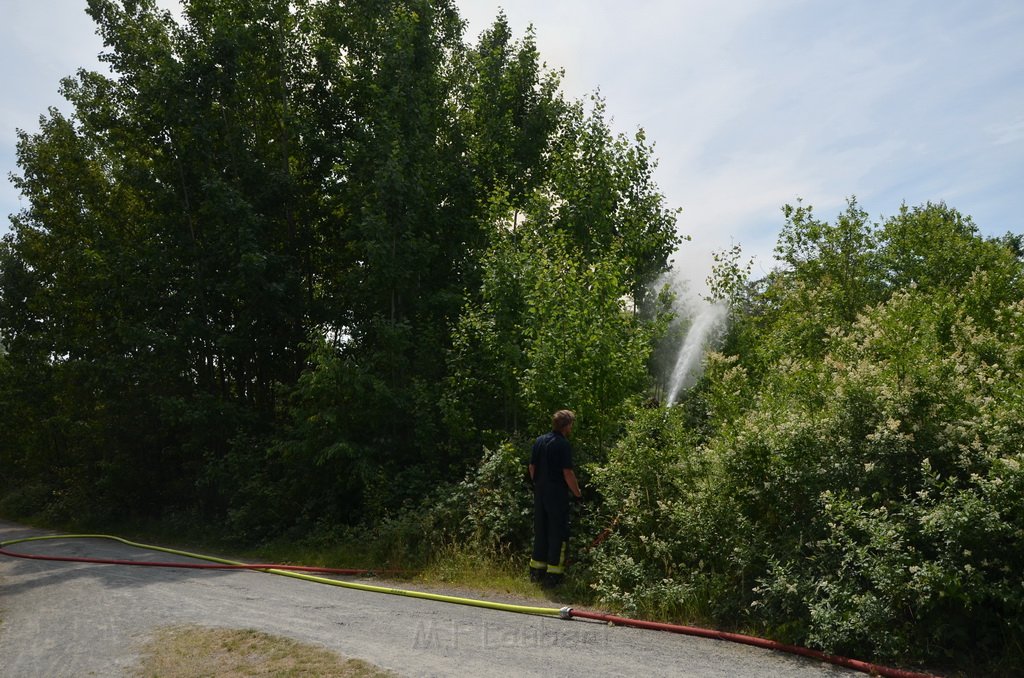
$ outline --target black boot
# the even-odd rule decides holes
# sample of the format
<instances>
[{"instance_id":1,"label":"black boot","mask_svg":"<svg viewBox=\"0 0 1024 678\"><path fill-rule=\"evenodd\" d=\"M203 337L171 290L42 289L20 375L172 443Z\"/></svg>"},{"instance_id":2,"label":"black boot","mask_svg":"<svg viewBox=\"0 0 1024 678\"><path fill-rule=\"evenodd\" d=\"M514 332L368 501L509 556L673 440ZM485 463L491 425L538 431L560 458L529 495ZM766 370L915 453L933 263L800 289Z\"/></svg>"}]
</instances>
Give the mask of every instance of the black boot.
<instances>
[{"instance_id":1,"label":"black boot","mask_svg":"<svg viewBox=\"0 0 1024 678\"><path fill-rule=\"evenodd\" d=\"M542 582L542 587L546 589L554 589L561 585L563 578L563 574L546 573Z\"/></svg>"},{"instance_id":2,"label":"black boot","mask_svg":"<svg viewBox=\"0 0 1024 678\"><path fill-rule=\"evenodd\" d=\"M530 568L530 579L531 583L542 583L545 577L546 571L542 569Z\"/></svg>"}]
</instances>

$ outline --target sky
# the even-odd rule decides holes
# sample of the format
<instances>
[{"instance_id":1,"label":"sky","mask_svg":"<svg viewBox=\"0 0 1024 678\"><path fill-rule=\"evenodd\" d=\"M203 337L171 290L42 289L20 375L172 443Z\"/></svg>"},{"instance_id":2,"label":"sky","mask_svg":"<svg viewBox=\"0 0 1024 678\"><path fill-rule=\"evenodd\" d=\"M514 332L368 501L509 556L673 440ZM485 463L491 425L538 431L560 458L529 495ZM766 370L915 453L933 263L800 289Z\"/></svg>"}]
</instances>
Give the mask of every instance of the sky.
<instances>
[{"instance_id":1,"label":"sky","mask_svg":"<svg viewBox=\"0 0 1024 678\"><path fill-rule=\"evenodd\" d=\"M681 208L678 230L691 238L677 254L677 265L699 284L711 266L711 253L738 244L755 262L753 277L760 277L773 267L772 250L783 222L781 207L802 198L822 219L833 220L853 195L875 221L897 213L900 206L942 201L973 218L983 235L1024 232L1018 199L1024 195L1024 5L1017 0L689 0L456 0L472 42L502 9L518 37L532 24L541 57L551 69L564 69L563 92L574 99L600 91L615 131L630 135L643 127L660 163L655 176L669 206ZM59 80L80 68L105 69L95 58L103 48L81 0L0 0L0 168L5 176L15 170L15 129L38 130L38 118L52 105L70 112L58 93ZM0 212L6 216L25 206L12 185L0 179Z\"/></svg>"}]
</instances>

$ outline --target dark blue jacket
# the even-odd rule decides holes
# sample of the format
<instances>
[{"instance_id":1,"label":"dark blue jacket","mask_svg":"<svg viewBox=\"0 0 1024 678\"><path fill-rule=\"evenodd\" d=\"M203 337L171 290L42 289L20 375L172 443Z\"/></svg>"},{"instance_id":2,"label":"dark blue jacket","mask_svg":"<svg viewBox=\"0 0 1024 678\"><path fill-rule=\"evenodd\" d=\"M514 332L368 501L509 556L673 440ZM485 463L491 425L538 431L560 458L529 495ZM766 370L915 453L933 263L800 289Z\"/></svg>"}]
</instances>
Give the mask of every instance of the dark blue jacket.
<instances>
[{"instance_id":1,"label":"dark blue jacket","mask_svg":"<svg viewBox=\"0 0 1024 678\"><path fill-rule=\"evenodd\" d=\"M535 466L534 483L536 490L546 492L555 490L568 491L568 486L564 479L563 469L573 469L571 447L568 441L561 433L553 431L537 438L533 446L530 463Z\"/></svg>"}]
</instances>

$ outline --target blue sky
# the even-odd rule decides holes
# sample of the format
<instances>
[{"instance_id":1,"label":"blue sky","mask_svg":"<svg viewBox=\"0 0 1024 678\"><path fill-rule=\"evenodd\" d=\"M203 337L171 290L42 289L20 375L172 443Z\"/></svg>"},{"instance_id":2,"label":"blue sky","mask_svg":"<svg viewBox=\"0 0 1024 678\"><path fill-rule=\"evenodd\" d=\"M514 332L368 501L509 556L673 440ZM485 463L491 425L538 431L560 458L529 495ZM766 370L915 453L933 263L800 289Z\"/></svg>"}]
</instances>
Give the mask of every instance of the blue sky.
<instances>
[{"instance_id":1,"label":"blue sky","mask_svg":"<svg viewBox=\"0 0 1024 678\"><path fill-rule=\"evenodd\" d=\"M658 183L672 206L682 207L679 229L693 238L679 253L679 262L701 281L713 252L737 243L757 259L754 276L772 267L771 251L782 222L780 206L801 197L823 218L833 219L852 194L874 218L895 214L902 202L912 205L941 200L972 216L984 234L1024 231L1018 200L1024 181L1024 2L992 0L966 2L901 0L616 0L456 0L468 24L467 36L475 39L502 6L518 36L533 23L542 57L552 68L565 68L564 91L575 99L600 89L618 131L630 133L642 126L656 146ZM0 0L0 51L5 67L0 75L0 169L14 172L15 127L36 130L38 116L50 106L66 107L57 93L59 79L81 66L96 68L101 46L81 0ZM20 209L17 192L5 181L0 182L0 211L5 215Z\"/></svg>"}]
</instances>

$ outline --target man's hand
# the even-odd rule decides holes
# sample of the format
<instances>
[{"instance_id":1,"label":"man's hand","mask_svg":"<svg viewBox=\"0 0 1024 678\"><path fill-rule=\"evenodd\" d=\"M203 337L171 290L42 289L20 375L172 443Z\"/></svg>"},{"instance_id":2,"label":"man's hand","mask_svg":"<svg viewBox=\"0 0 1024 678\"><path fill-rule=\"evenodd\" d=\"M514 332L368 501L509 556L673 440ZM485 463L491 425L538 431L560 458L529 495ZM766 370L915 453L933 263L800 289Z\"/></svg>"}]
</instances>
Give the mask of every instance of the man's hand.
<instances>
[{"instance_id":1,"label":"man's hand","mask_svg":"<svg viewBox=\"0 0 1024 678\"><path fill-rule=\"evenodd\" d=\"M576 497L581 497L582 495L575 475L573 469L569 468L565 468L563 471L563 476L567 486L571 493Z\"/></svg>"}]
</instances>

